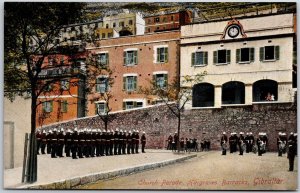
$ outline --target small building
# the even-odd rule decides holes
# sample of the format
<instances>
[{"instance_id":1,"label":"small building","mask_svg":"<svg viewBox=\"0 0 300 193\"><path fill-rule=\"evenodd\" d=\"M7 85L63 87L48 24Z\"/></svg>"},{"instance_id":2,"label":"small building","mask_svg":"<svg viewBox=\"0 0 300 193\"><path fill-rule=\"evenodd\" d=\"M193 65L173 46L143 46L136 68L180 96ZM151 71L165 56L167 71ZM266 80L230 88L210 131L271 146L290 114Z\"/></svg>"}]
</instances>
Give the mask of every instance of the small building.
<instances>
[{"instance_id":1,"label":"small building","mask_svg":"<svg viewBox=\"0 0 300 193\"><path fill-rule=\"evenodd\" d=\"M174 30L179 30L181 25L191 24L192 20L192 12L188 10L182 10L180 11L173 12L167 13L163 13L154 15L146 16L144 18L146 23L145 26L145 33L150 33L163 31Z\"/></svg>"},{"instance_id":2,"label":"small building","mask_svg":"<svg viewBox=\"0 0 300 193\"><path fill-rule=\"evenodd\" d=\"M181 85L184 86L190 86L193 98L191 102L185 106L189 109L206 107L219 108L224 106L239 105L251 105L257 103L280 103L293 102L294 97L293 82L293 61L295 45L294 16L291 12L287 14L277 14L261 15L249 17L244 17L186 25L181 27L181 58L180 67L181 77L187 75L192 76L205 71L208 73L204 78L203 82L193 85Z\"/></svg>"}]
</instances>

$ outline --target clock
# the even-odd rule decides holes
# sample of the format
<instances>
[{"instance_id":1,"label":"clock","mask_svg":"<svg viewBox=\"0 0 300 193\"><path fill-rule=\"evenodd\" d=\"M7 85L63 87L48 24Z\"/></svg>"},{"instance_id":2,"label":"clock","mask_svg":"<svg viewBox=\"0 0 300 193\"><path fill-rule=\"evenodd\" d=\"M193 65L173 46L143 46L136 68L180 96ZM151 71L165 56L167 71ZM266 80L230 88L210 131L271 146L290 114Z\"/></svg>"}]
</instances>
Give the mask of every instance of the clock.
<instances>
[{"instance_id":1,"label":"clock","mask_svg":"<svg viewBox=\"0 0 300 193\"><path fill-rule=\"evenodd\" d=\"M239 26L235 25L233 25L229 27L228 30L228 35L232 38L234 38L238 36L240 32L240 30Z\"/></svg>"}]
</instances>

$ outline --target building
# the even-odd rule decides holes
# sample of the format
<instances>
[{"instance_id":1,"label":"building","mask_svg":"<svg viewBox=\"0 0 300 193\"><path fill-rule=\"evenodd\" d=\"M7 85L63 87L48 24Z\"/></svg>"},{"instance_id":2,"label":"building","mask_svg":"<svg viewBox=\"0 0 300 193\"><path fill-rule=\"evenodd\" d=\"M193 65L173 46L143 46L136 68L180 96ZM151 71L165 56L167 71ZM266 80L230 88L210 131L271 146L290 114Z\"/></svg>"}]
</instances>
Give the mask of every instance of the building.
<instances>
[{"instance_id":1,"label":"building","mask_svg":"<svg viewBox=\"0 0 300 193\"><path fill-rule=\"evenodd\" d=\"M116 111L148 106L147 105L156 103L155 99L148 99L145 95L138 92L140 87L150 87L151 83L151 80L155 80L156 83L161 86L166 86L167 82L171 81L178 76L179 62L179 48L180 32L178 30L165 32L123 37L100 40L100 47L95 47L91 46L87 47L87 51L95 55L98 59L99 64L102 68L109 67L113 72L109 78L107 74L100 74L96 81L96 85L94 89L94 93L88 96L88 115L95 115L97 106L103 112L106 101L102 99L102 95L109 90L112 96L113 97L109 100L111 111ZM114 85L108 86L107 81L110 77L114 79Z\"/></svg>"},{"instance_id":2,"label":"building","mask_svg":"<svg viewBox=\"0 0 300 193\"><path fill-rule=\"evenodd\" d=\"M180 68L181 76L189 75L191 76L204 71L208 72L202 83L191 85L181 85L191 87L193 99L190 103L185 106L189 109L196 108L220 108L225 106L240 105L251 105L257 103L281 103L292 102L294 98L293 81L293 55L295 33L294 28L294 16L291 12L290 14L273 14L260 16L244 17L234 19L214 21L202 23L186 25L181 27L181 64Z\"/></svg>"},{"instance_id":3,"label":"building","mask_svg":"<svg viewBox=\"0 0 300 193\"><path fill-rule=\"evenodd\" d=\"M135 13L127 11L129 10L124 10L124 12L116 14L108 15L110 16L103 17L103 27L106 28L113 28L120 36L135 35L140 35L144 34L145 22L142 15L139 13Z\"/></svg>"},{"instance_id":4,"label":"building","mask_svg":"<svg viewBox=\"0 0 300 193\"><path fill-rule=\"evenodd\" d=\"M159 15L155 15L145 16L144 18L146 23L145 28L145 33L150 33L162 31L173 30L179 30L181 25L191 24L192 20L192 12L187 10L182 10L180 11L173 12L167 13L163 13Z\"/></svg>"}]
</instances>

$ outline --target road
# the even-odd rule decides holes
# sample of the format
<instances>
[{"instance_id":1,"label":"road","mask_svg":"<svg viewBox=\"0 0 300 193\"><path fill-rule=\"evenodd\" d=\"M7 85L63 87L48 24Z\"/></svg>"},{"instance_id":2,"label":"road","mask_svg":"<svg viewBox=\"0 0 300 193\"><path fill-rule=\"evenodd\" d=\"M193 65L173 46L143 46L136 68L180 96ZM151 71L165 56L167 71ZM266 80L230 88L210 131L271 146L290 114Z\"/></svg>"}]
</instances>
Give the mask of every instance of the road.
<instances>
[{"instance_id":1,"label":"road","mask_svg":"<svg viewBox=\"0 0 300 193\"><path fill-rule=\"evenodd\" d=\"M178 189L185 190L189 189L200 190L293 190L297 189L298 158L295 159L295 168L294 172L288 172L288 160L285 155L282 157L278 157L276 153L267 153L260 157L252 153L241 156L236 153L223 156L219 155L222 153L214 151L203 155L203 153L197 157L177 164L133 174L130 175L102 181L78 187L78 189L150 189Z\"/></svg>"}]
</instances>

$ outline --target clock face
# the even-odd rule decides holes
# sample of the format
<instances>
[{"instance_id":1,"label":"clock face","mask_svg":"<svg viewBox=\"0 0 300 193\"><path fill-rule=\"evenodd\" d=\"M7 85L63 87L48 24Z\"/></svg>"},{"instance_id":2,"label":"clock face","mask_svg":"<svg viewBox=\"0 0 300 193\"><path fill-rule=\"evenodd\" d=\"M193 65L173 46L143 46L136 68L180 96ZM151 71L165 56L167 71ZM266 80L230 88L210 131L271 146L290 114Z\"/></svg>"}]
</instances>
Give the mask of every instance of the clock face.
<instances>
[{"instance_id":1,"label":"clock face","mask_svg":"<svg viewBox=\"0 0 300 193\"><path fill-rule=\"evenodd\" d=\"M234 38L238 36L239 34L239 27L236 25L232 25L234 26L230 26L228 30L228 35L232 38Z\"/></svg>"}]
</instances>

